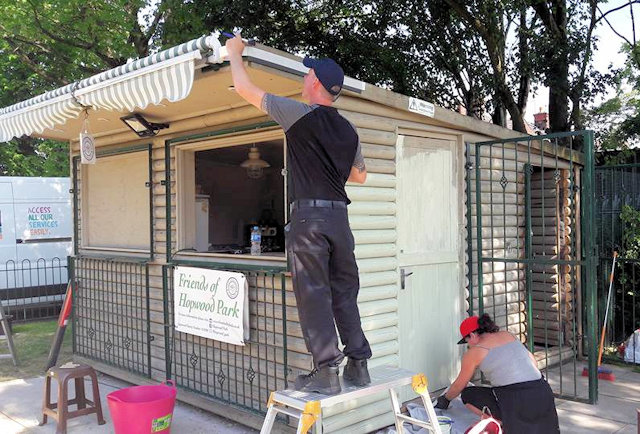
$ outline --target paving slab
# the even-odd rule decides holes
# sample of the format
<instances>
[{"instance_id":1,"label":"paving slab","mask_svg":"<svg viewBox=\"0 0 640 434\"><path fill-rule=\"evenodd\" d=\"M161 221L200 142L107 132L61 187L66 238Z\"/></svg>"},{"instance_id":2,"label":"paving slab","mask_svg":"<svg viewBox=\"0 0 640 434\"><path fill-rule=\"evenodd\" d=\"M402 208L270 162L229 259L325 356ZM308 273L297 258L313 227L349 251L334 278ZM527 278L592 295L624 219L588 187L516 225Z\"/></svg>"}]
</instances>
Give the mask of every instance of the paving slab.
<instances>
[{"instance_id":1,"label":"paving slab","mask_svg":"<svg viewBox=\"0 0 640 434\"><path fill-rule=\"evenodd\" d=\"M10 381L0 383L0 433L5 434L21 433L38 434L44 434L55 433L56 423L51 417L45 426L37 426L41 415L42 402L44 390L44 376L31 379ZM255 434L257 431L216 415L201 410L184 403L178 401L174 410L172 425L172 432L202 434L206 433L223 434ZM75 418L68 421L68 434L79 433L105 434L114 432L113 424L108 410L106 395L114 391L131 385L125 382L102 374L98 374L100 393L104 418L107 423L101 426L97 424L97 419L95 414ZM92 400L90 383L87 379L85 383L85 390L88 398ZM52 395L56 401L57 386L52 381ZM73 382L70 382L70 396L74 396Z\"/></svg>"},{"instance_id":2,"label":"paving slab","mask_svg":"<svg viewBox=\"0 0 640 434\"><path fill-rule=\"evenodd\" d=\"M597 416L580 413L570 410L566 410L560 405L557 409L560 425L560 432L564 434L577 434L590 433L588 434L599 433L604 434L615 433L626 427L627 424L606 419L601 418Z\"/></svg>"},{"instance_id":3,"label":"paving slab","mask_svg":"<svg viewBox=\"0 0 640 434\"><path fill-rule=\"evenodd\" d=\"M591 416L597 416L603 419L607 419L625 424L636 424L637 416L636 410L639 404L636 402L627 400L623 398L610 396L608 397L600 396L597 406L573 401L564 401L561 405L557 405L558 408L562 408L563 410Z\"/></svg>"},{"instance_id":4,"label":"paving slab","mask_svg":"<svg viewBox=\"0 0 640 434\"><path fill-rule=\"evenodd\" d=\"M620 430L615 433L616 434L638 434L637 427L634 423L633 425L629 424L631 425L627 425Z\"/></svg>"},{"instance_id":5,"label":"paving slab","mask_svg":"<svg viewBox=\"0 0 640 434\"><path fill-rule=\"evenodd\" d=\"M22 425L6 416L0 412L0 432L5 433L16 433L21 432L24 428Z\"/></svg>"}]
</instances>

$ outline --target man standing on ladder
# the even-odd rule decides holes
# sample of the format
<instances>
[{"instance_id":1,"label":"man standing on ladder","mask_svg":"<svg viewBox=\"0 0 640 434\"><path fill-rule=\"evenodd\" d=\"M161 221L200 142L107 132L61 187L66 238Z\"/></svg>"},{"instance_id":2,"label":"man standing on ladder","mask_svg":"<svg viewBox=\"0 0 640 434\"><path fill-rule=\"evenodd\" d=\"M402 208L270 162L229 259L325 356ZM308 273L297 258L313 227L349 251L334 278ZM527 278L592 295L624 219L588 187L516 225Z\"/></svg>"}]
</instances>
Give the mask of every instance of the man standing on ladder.
<instances>
[{"instance_id":1,"label":"man standing on ladder","mask_svg":"<svg viewBox=\"0 0 640 434\"><path fill-rule=\"evenodd\" d=\"M291 208L291 222L285 227L287 251L302 331L307 348L313 356L314 368L309 374L298 376L295 383L296 390L334 395L341 391L338 367L346 355L348 359L343 378L353 384L363 386L370 383L366 360L372 356L370 346L362 330L357 302L359 279L354 253L354 240L348 221L347 206L350 202L346 194L345 185L347 181L365 183L366 172L356 128L331 106L342 90L344 72L333 59L304 59L303 64L311 69L304 78L302 95L311 105L267 93L252 83L244 67L242 56L245 45L239 33L226 42L234 86L237 93L251 104L268 114L284 129L287 139L287 158L289 169L289 200ZM344 347L344 353L339 350L334 320Z\"/></svg>"}]
</instances>

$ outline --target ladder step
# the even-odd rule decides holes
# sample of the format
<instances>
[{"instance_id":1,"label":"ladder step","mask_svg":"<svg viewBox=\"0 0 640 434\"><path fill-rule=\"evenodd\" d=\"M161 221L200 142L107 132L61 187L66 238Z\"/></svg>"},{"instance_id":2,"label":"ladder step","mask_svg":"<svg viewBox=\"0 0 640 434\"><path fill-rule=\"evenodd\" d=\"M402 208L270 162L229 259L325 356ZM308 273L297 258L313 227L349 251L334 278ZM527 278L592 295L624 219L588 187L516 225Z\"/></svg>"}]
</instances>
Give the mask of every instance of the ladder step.
<instances>
[{"instance_id":1,"label":"ladder step","mask_svg":"<svg viewBox=\"0 0 640 434\"><path fill-rule=\"evenodd\" d=\"M342 392L335 395L325 395L317 393L296 391L290 389L274 392L274 400L289 407L296 408L302 410L308 401L319 401L322 408L328 407L336 404L368 396L375 393L406 385L410 385L414 374L410 371L396 367L386 366L379 366L369 370L371 381L370 385L363 387L358 387L345 383L341 375L340 380L342 388Z\"/></svg>"},{"instance_id":2,"label":"ladder step","mask_svg":"<svg viewBox=\"0 0 640 434\"><path fill-rule=\"evenodd\" d=\"M302 414L302 411L297 409L284 407L278 405L274 405L273 409L278 412L299 419Z\"/></svg>"}]
</instances>

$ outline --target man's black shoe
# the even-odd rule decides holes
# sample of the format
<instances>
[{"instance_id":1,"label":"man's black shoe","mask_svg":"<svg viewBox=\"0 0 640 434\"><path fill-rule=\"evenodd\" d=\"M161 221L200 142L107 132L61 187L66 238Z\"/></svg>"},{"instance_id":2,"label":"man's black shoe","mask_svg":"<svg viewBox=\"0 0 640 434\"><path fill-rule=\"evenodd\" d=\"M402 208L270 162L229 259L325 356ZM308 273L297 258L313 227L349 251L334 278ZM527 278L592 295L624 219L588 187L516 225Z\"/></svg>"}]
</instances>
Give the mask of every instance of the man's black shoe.
<instances>
[{"instance_id":1,"label":"man's black shoe","mask_svg":"<svg viewBox=\"0 0 640 434\"><path fill-rule=\"evenodd\" d=\"M294 386L295 390L306 392L314 392L327 395L333 395L341 392L341 388L338 375L339 375L339 368L332 366L327 366L317 369L313 369L309 374L303 375L299 375L296 380Z\"/></svg>"},{"instance_id":2,"label":"man's black shoe","mask_svg":"<svg viewBox=\"0 0 640 434\"><path fill-rule=\"evenodd\" d=\"M347 363L344 369L343 374L344 379L354 385L360 387L368 385L371 381L367 366L367 360L365 359L360 360L349 358Z\"/></svg>"}]
</instances>

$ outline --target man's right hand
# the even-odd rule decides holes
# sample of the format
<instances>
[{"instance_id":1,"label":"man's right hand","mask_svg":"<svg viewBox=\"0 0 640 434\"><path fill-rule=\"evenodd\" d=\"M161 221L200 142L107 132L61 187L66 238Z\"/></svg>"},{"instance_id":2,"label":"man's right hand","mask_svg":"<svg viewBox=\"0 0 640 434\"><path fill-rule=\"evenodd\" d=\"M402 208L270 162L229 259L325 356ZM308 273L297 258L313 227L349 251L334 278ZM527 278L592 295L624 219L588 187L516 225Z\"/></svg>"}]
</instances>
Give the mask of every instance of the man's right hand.
<instances>
[{"instance_id":1,"label":"man's right hand","mask_svg":"<svg viewBox=\"0 0 640 434\"><path fill-rule=\"evenodd\" d=\"M266 92L254 84L253 84L244 66L242 56L245 46L240 34L238 31L233 38L229 38L225 44L228 54L228 59L230 63L234 88L237 93L248 102L257 108L261 110L262 101Z\"/></svg>"},{"instance_id":2,"label":"man's right hand","mask_svg":"<svg viewBox=\"0 0 640 434\"><path fill-rule=\"evenodd\" d=\"M229 56L235 55L239 55L241 56L244 50L245 45L242 39L240 32L236 33L234 38L230 38L226 41L225 46L227 49Z\"/></svg>"}]
</instances>

